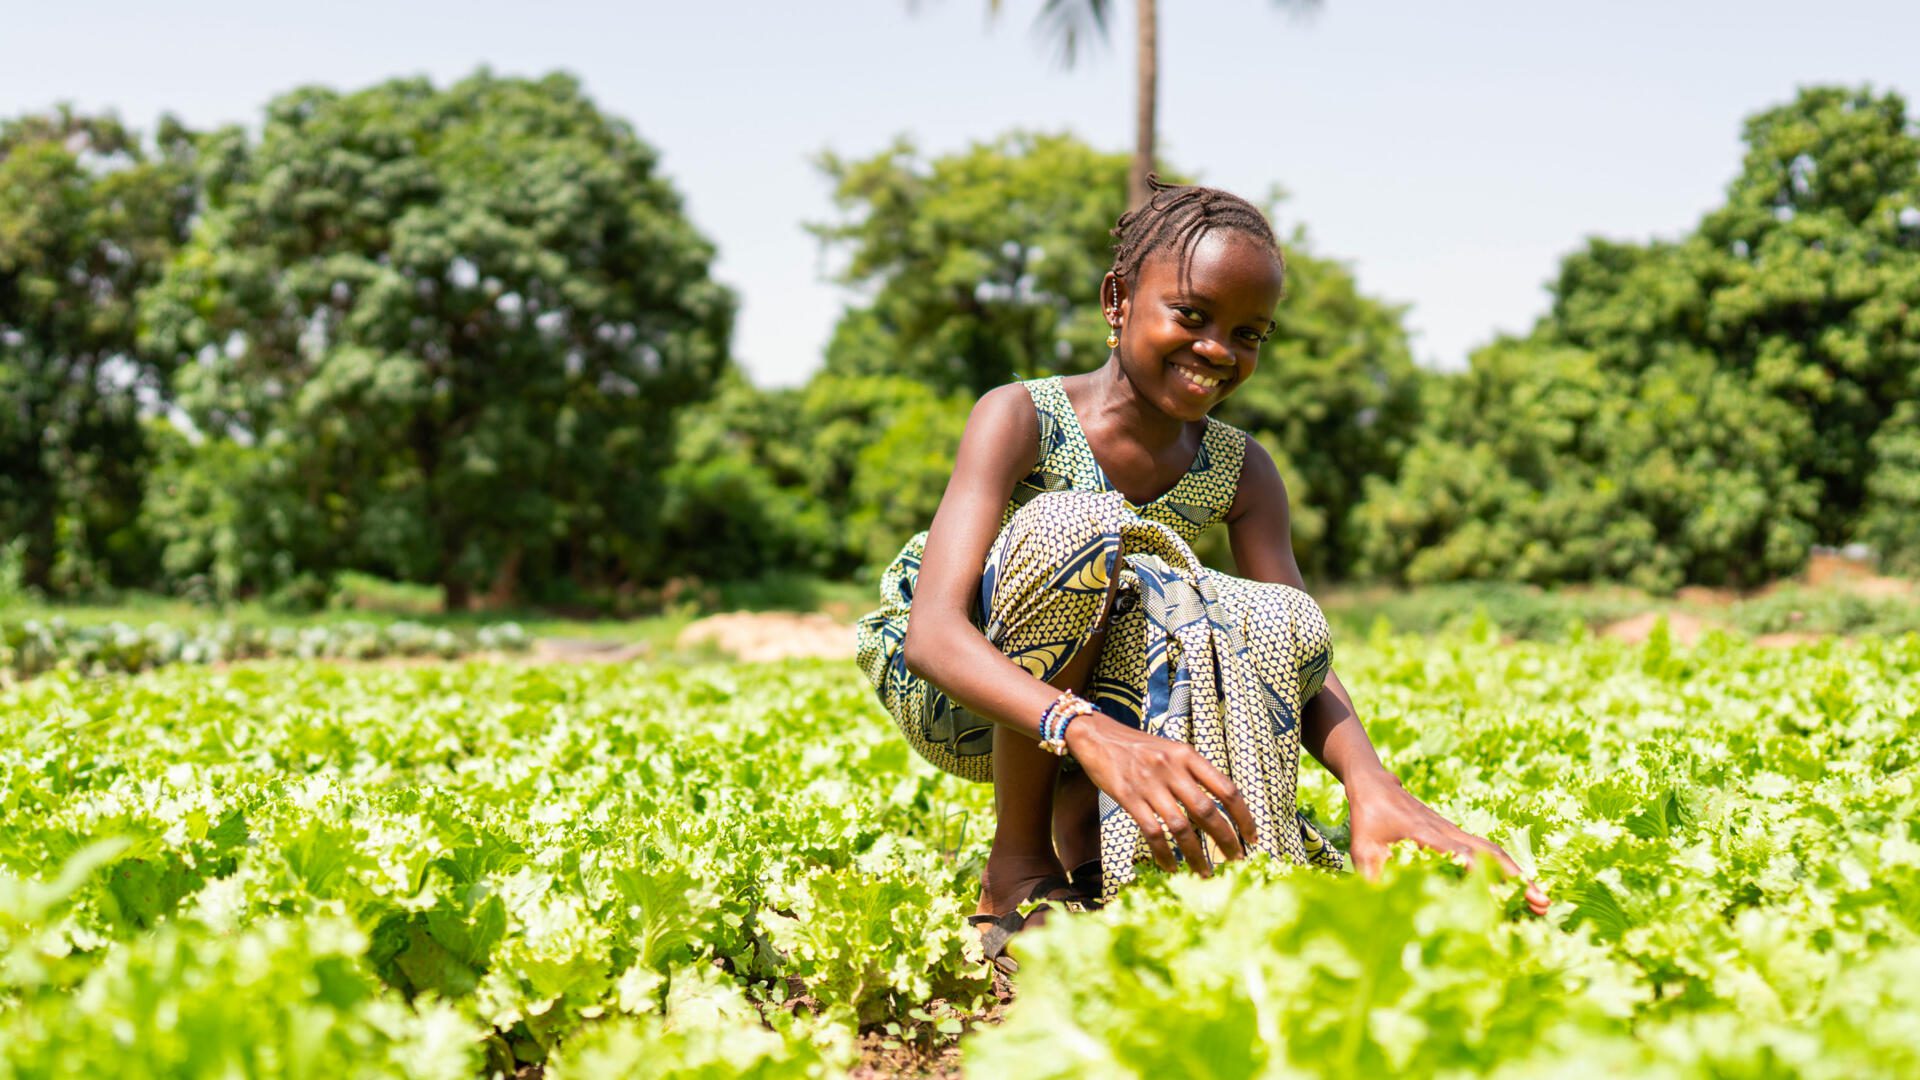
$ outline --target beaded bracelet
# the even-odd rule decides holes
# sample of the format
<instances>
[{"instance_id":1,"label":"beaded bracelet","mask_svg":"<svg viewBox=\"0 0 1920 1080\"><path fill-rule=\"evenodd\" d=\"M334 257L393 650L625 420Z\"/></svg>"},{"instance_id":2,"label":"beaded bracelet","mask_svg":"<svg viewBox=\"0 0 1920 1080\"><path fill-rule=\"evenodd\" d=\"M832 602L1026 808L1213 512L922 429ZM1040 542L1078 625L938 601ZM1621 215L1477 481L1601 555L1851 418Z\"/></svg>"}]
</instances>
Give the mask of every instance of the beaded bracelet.
<instances>
[{"instance_id":1,"label":"beaded bracelet","mask_svg":"<svg viewBox=\"0 0 1920 1080\"><path fill-rule=\"evenodd\" d=\"M1048 739L1050 732L1050 726L1053 721L1056 711L1070 700L1076 697L1073 691L1069 689L1061 692L1042 712L1039 724L1039 732L1040 738L1043 743Z\"/></svg>"},{"instance_id":2,"label":"beaded bracelet","mask_svg":"<svg viewBox=\"0 0 1920 1080\"><path fill-rule=\"evenodd\" d=\"M1057 711L1050 706L1047 716L1043 718L1041 747L1058 756L1064 756L1068 753L1064 738L1068 727L1074 719L1097 711L1095 705L1069 692L1063 695L1066 704Z\"/></svg>"}]
</instances>

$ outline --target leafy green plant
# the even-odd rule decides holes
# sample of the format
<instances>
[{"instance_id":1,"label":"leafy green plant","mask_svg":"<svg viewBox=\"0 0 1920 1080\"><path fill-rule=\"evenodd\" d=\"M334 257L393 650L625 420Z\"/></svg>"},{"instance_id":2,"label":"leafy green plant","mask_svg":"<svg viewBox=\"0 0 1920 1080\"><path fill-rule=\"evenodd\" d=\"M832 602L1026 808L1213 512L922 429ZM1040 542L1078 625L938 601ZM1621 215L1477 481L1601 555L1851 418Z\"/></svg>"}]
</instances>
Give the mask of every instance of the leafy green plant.
<instances>
[{"instance_id":1,"label":"leafy green plant","mask_svg":"<svg viewBox=\"0 0 1920 1080\"><path fill-rule=\"evenodd\" d=\"M69 666L0 690L0 1075L482 1075L540 1064L552 1075L834 1076L855 1066L861 1044L930 1048L954 1041L979 1075L1716 1075L1895 1076L1920 1068L1908 1031L1920 1011L1919 634L1762 651L1735 635L1505 644L1484 617L1454 630L1343 641L1340 664L1386 761L1412 790L1466 827L1503 843L1556 899L1545 920L1524 915L1515 884L1402 849L1380 883L1246 862L1210 880L1148 874L1107 910L1021 934L1018 995L1000 1024L980 1022L988 984L963 928L984 846L990 791L941 779L911 756L856 674L841 665L650 667L454 664L390 669L273 662L227 669L179 663L130 678L92 679ZM1300 795L1341 836L1338 784L1308 765Z\"/></svg>"}]
</instances>

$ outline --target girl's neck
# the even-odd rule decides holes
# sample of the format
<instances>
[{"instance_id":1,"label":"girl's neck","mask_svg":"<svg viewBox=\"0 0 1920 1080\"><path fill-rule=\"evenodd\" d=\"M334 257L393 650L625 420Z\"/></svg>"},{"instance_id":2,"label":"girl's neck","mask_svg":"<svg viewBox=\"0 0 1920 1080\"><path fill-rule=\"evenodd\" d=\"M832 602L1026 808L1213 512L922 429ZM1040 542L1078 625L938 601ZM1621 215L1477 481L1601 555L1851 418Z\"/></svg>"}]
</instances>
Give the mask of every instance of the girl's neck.
<instances>
[{"instance_id":1,"label":"girl's neck","mask_svg":"<svg viewBox=\"0 0 1920 1080\"><path fill-rule=\"evenodd\" d=\"M1167 414L1142 397L1123 371L1117 357L1111 357L1105 365L1091 373L1086 415L1104 427L1111 426L1154 453L1170 448L1183 439L1187 429L1187 422Z\"/></svg>"}]
</instances>

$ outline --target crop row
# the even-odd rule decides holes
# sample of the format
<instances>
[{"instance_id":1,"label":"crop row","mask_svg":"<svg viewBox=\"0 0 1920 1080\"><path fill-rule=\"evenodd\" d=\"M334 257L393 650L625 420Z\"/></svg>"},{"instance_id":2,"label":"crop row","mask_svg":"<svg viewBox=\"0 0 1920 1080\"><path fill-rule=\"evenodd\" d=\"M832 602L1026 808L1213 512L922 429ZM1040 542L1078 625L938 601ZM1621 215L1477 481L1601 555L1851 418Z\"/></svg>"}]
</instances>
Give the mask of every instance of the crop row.
<instances>
[{"instance_id":1,"label":"crop row","mask_svg":"<svg viewBox=\"0 0 1920 1080\"><path fill-rule=\"evenodd\" d=\"M531 642L517 623L499 623L464 632L405 621L385 623L352 622L295 627L209 622L181 625L157 622L141 627L125 623L73 624L58 616L48 619L0 620L0 671L21 679L63 667L88 675L133 673L175 663L209 663L256 658L335 659L371 659L389 657L434 657L449 659L476 651L524 651Z\"/></svg>"},{"instance_id":2,"label":"crop row","mask_svg":"<svg viewBox=\"0 0 1920 1080\"><path fill-rule=\"evenodd\" d=\"M1697 649L1587 641L1500 646L1490 634L1420 639L1383 635L1344 645L1340 663L1389 762L1412 789L1469 827L1501 840L1555 892L1547 919L1520 915L1513 886L1406 853L1380 882L1242 864L1211 881L1149 874L1111 909L1023 936L1019 996L1000 1025L973 1026L988 989L964 930L988 822L988 791L941 778L912 758L851 671L831 663L662 669L464 664L399 670L272 664L220 671L181 665L129 679L90 680L62 671L0 692L0 1044L0 1076L477 1076L540 1061L549 1075L836 1075L855 1065L860 1031L960 1045L980 1075L1475 1075L1870 1076L1920 1073L1920 950L1919 635L1764 652L1718 636ZM1332 823L1341 805L1330 779L1309 765L1302 799Z\"/></svg>"}]
</instances>

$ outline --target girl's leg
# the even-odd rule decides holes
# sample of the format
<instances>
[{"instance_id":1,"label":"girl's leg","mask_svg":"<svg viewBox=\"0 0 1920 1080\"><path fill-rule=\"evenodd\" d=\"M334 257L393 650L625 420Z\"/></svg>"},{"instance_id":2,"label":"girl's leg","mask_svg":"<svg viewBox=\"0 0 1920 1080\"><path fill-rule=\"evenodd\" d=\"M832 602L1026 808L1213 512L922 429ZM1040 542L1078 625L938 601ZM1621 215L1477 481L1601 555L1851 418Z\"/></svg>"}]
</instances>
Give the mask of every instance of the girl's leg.
<instances>
[{"instance_id":1,"label":"girl's leg","mask_svg":"<svg viewBox=\"0 0 1920 1080\"><path fill-rule=\"evenodd\" d=\"M992 762L996 817L994 838L983 873L978 911L983 914L1005 914L1026 899L1038 881L1064 873L1052 840L1053 793L1060 760L1025 736L1002 727L995 730Z\"/></svg>"},{"instance_id":2,"label":"girl's leg","mask_svg":"<svg viewBox=\"0 0 1920 1080\"><path fill-rule=\"evenodd\" d=\"M995 836L983 875L979 913L1004 914L1026 899L1035 884L1049 876L1065 876L1067 870L1098 856L1097 791L1082 771L1061 772L1060 759L1024 736L999 727L994 734L993 766L996 818ZM1097 665L1120 578L1114 572L1093 634L1048 685L1085 693Z\"/></svg>"},{"instance_id":3,"label":"girl's leg","mask_svg":"<svg viewBox=\"0 0 1920 1080\"><path fill-rule=\"evenodd\" d=\"M1098 829L1098 792L1084 771L1077 769L1059 770L1053 792L1052 837L1059 860L1065 870L1070 871L1099 856ZM1119 579L1115 573L1099 625L1086 645L1068 666L1057 685L1085 696L1092 679L1105 638L1113 607L1114 591Z\"/></svg>"},{"instance_id":4,"label":"girl's leg","mask_svg":"<svg viewBox=\"0 0 1920 1080\"><path fill-rule=\"evenodd\" d=\"M1059 861L1069 872L1100 856L1097 830L1098 792L1084 771L1077 770L1060 772L1055 788L1053 816L1053 834Z\"/></svg>"}]
</instances>

